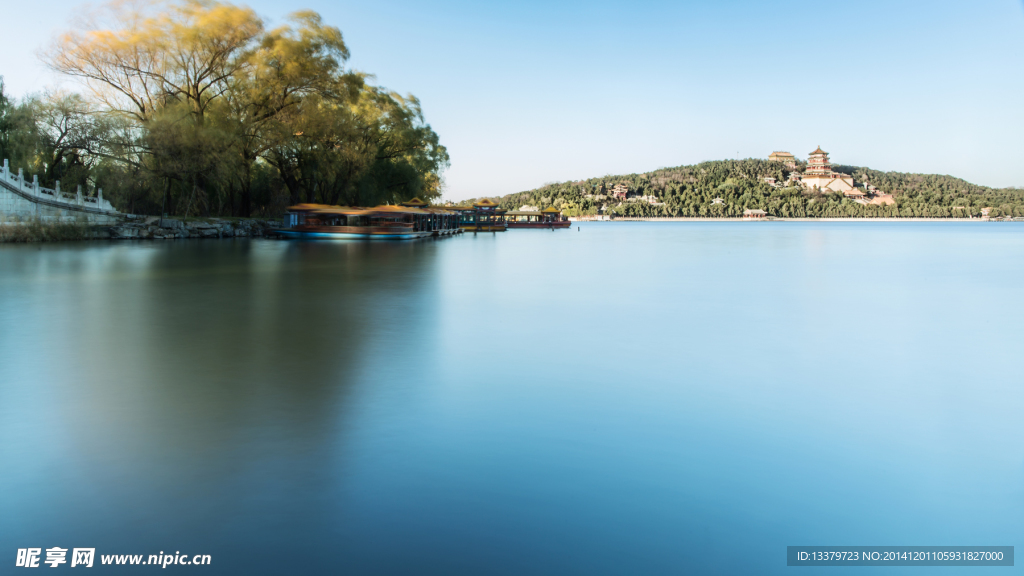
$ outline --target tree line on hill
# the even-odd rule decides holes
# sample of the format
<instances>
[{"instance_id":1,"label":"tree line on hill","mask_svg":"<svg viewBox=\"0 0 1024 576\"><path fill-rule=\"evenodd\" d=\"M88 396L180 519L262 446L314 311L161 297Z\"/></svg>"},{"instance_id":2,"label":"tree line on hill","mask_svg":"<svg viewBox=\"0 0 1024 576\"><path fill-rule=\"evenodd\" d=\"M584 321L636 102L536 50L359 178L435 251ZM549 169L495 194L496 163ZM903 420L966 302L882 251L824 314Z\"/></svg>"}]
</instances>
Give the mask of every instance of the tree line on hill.
<instances>
[{"instance_id":1,"label":"tree line on hill","mask_svg":"<svg viewBox=\"0 0 1024 576\"><path fill-rule=\"evenodd\" d=\"M791 170L781 163L756 159L703 162L695 165L659 169L648 173L601 177L580 181L549 184L533 190L506 195L498 200L502 208L515 209L523 205L554 206L570 216L597 215L605 205L605 214L627 217L741 217L745 209L761 209L773 217L980 217L982 208L991 208L990 216L1024 216L1024 189L1012 188L996 189L975 185L951 176L882 172L861 167L835 166L837 171L853 175L857 182L869 182L881 191L893 194L894 205L860 204L840 194L809 191L797 183L786 184ZM622 200L612 196L611 191L617 183L628 186L630 196L654 197L658 204L632 199ZM772 177L783 186L774 187L764 181L764 177Z\"/></svg>"},{"instance_id":2,"label":"tree line on hill","mask_svg":"<svg viewBox=\"0 0 1024 576\"><path fill-rule=\"evenodd\" d=\"M169 0L146 3L111 2L80 26L59 36L43 56L48 67L82 82L83 93L54 90L15 101L6 94L0 76L0 158L11 159L11 170L39 175L41 186L53 187L58 180L66 191L80 185L90 195L98 188L120 210L137 214L200 216L278 216L287 205L303 202L364 205L440 196L441 174L450 161L446 150L424 118L419 101L370 84L368 75L344 67L350 55L340 31L309 10L292 14L284 24L271 29L252 9L212 0Z\"/></svg>"}]
</instances>

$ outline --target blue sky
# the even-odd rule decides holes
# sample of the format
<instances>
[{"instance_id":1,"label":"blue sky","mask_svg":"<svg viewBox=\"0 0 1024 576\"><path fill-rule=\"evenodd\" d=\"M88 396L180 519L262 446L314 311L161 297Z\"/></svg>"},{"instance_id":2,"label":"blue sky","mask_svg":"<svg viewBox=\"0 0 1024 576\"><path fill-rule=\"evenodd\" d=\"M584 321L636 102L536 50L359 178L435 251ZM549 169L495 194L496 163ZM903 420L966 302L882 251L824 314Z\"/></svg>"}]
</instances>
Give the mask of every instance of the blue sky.
<instances>
[{"instance_id":1,"label":"blue sky","mask_svg":"<svg viewBox=\"0 0 1024 576\"><path fill-rule=\"evenodd\" d=\"M420 97L428 120L449 150L453 162L445 175L448 199L518 192L550 182L634 172L721 158L766 157L773 150L791 151L801 158L820 144L836 162L888 170L950 174L989 186L1024 186L1024 8L1020 0L847 2L550 2L527 0L506 3L313 0L290 2L259 0L247 3L272 22L297 9L310 8L341 29L352 53L351 67L375 74L377 84ZM66 27L82 4L75 0L5 2L0 40L0 72L15 95L36 91L60 81L39 64L35 54L56 31Z\"/></svg>"}]
</instances>

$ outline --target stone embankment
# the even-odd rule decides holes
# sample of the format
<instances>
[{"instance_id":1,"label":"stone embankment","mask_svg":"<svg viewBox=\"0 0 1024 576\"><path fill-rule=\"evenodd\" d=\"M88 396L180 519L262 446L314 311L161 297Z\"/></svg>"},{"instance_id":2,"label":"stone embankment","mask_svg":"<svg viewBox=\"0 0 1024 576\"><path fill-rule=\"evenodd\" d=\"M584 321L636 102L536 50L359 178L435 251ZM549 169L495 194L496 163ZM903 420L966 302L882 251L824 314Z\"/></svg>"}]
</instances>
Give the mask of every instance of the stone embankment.
<instances>
[{"instance_id":1,"label":"stone embankment","mask_svg":"<svg viewBox=\"0 0 1024 576\"><path fill-rule=\"evenodd\" d=\"M220 219L214 218L198 220L164 219L153 217L127 217L124 222L98 230L97 237L115 239L172 239L195 238L267 237L272 228L281 224L277 221L256 219Z\"/></svg>"}]
</instances>

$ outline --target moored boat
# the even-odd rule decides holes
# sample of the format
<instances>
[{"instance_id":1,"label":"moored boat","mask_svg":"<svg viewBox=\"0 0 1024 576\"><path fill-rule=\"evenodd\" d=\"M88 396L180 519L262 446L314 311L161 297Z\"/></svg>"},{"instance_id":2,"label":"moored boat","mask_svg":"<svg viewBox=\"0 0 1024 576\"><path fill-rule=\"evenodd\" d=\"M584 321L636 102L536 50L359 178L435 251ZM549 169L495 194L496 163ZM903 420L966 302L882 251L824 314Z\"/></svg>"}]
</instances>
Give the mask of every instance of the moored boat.
<instances>
[{"instance_id":1,"label":"moored boat","mask_svg":"<svg viewBox=\"0 0 1024 576\"><path fill-rule=\"evenodd\" d=\"M535 228L544 229L569 228L571 224L567 217L563 216L560 211L552 206L540 211L510 211L506 213L507 228Z\"/></svg>"},{"instance_id":2,"label":"moored boat","mask_svg":"<svg viewBox=\"0 0 1024 576\"><path fill-rule=\"evenodd\" d=\"M445 208L432 206L417 197L412 200L402 203L402 207L419 209L422 213L417 214L414 219L418 227L432 231L432 236L446 236L461 233L460 218L457 212Z\"/></svg>"},{"instance_id":3,"label":"moored boat","mask_svg":"<svg viewBox=\"0 0 1024 576\"><path fill-rule=\"evenodd\" d=\"M460 213L460 227L466 232L495 232L507 230L506 219L506 210L498 208L498 204L488 199L484 199L470 206L451 206L445 208Z\"/></svg>"},{"instance_id":4,"label":"moored boat","mask_svg":"<svg viewBox=\"0 0 1024 576\"><path fill-rule=\"evenodd\" d=\"M448 235L460 232L458 213L446 210L431 208L418 198L401 206L383 205L372 208L303 204L290 207L285 215L283 228L276 230L277 235L285 238L402 240Z\"/></svg>"}]
</instances>

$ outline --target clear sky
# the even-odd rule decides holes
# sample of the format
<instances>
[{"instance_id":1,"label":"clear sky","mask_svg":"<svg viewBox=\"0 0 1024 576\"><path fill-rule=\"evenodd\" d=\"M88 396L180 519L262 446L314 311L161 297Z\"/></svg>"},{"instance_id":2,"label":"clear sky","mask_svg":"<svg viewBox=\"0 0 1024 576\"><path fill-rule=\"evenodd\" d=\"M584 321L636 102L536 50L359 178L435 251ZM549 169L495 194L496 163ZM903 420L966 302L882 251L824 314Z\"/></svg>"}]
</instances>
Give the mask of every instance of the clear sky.
<instances>
[{"instance_id":1,"label":"clear sky","mask_svg":"<svg viewBox=\"0 0 1024 576\"><path fill-rule=\"evenodd\" d=\"M449 149L452 163L445 175L447 199L506 194L551 182L636 172L714 159L767 156L773 150L790 151L802 158L820 144L836 163L869 166L876 169L948 174L989 186L1024 186L1024 6L1020 0L807 2L559 1L519 0L512 2L373 0L256 0L247 3L273 23L295 9L312 8L341 29L352 54L351 67L376 75L376 83L421 98L427 119ZM59 80L40 65L35 52L70 21L82 4L76 0L5 0L0 12L0 71L14 95L37 91Z\"/></svg>"}]
</instances>

